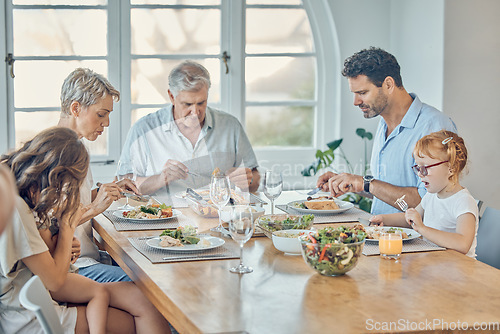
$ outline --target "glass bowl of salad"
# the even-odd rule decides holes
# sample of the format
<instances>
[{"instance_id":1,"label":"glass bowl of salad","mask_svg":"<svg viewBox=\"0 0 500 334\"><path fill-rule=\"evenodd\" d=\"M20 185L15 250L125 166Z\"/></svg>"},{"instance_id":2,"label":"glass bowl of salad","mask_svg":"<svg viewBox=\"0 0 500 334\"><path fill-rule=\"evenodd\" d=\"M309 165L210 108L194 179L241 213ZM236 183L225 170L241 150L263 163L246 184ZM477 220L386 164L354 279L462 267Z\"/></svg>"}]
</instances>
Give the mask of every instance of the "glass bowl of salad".
<instances>
[{"instance_id":1,"label":"glass bowl of salad","mask_svg":"<svg viewBox=\"0 0 500 334\"><path fill-rule=\"evenodd\" d=\"M263 215L257 219L256 224L263 232L268 238L272 239L272 233L276 231L282 230L297 229L309 229L312 227L314 220L314 214L307 215L299 216L301 215L279 214L271 214L269 215Z\"/></svg>"},{"instance_id":2,"label":"glass bowl of salad","mask_svg":"<svg viewBox=\"0 0 500 334\"><path fill-rule=\"evenodd\" d=\"M321 274L327 276L337 276L342 275L353 269L356 265L362 252L363 246L365 242L366 233L363 231L354 227L338 226L340 227L327 227L299 237L302 248L302 254L305 261L309 266Z\"/></svg>"}]
</instances>

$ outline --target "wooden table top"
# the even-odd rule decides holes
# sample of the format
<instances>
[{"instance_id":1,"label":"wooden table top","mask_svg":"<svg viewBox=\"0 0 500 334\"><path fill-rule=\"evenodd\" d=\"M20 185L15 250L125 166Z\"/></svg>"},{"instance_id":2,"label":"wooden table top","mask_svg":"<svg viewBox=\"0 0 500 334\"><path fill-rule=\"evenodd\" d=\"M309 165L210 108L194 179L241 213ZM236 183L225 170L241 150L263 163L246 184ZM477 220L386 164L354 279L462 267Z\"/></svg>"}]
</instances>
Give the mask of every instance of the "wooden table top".
<instances>
[{"instance_id":1,"label":"wooden table top","mask_svg":"<svg viewBox=\"0 0 500 334\"><path fill-rule=\"evenodd\" d=\"M442 330L466 327L483 326L484 333L500 331L500 271L452 250L402 254L400 262L382 259L378 256L361 256L356 267L345 275L337 277L322 276L307 266L301 256L285 255L275 248L268 237L255 237L244 245L243 263L254 268L254 273L241 275L230 273L228 269L238 264L238 259L217 260L153 264L131 245L126 237L158 235L158 231L118 232L106 217L99 215L94 226L105 248L180 333L332 333L393 332L447 332ZM218 224L218 220L198 217L190 208L185 208L179 220L182 225L196 225L202 232ZM286 203L291 200L302 199L303 195L290 191L283 194L276 203ZM327 225L319 224L317 229Z\"/></svg>"}]
</instances>

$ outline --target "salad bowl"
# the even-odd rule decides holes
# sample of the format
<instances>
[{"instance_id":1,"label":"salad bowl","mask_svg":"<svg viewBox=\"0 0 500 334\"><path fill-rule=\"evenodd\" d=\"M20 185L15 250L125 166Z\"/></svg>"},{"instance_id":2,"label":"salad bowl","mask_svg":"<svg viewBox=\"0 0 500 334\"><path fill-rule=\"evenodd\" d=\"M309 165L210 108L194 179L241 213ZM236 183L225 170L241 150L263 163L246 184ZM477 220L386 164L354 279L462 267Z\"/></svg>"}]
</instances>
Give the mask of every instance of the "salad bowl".
<instances>
[{"instance_id":1,"label":"salad bowl","mask_svg":"<svg viewBox=\"0 0 500 334\"><path fill-rule=\"evenodd\" d=\"M302 248L302 254L305 261L310 267L322 275L329 276L337 276L345 274L356 266L360 256L361 256L366 234L362 231L347 227L341 226L337 228L328 227L299 237Z\"/></svg>"}]
</instances>

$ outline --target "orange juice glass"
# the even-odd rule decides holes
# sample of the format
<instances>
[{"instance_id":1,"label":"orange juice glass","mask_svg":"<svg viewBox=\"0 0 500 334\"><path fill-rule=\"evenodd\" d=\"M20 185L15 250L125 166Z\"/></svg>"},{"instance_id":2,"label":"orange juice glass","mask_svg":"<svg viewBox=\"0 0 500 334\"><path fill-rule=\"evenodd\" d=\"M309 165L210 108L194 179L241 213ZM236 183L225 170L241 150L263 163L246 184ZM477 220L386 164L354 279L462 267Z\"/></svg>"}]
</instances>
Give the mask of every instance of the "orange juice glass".
<instances>
[{"instance_id":1,"label":"orange juice glass","mask_svg":"<svg viewBox=\"0 0 500 334\"><path fill-rule=\"evenodd\" d=\"M393 259L398 260L401 254L402 250L402 236L400 232L395 230L395 233L381 233L379 240L379 248L380 254L383 258L388 259Z\"/></svg>"}]
</instances>

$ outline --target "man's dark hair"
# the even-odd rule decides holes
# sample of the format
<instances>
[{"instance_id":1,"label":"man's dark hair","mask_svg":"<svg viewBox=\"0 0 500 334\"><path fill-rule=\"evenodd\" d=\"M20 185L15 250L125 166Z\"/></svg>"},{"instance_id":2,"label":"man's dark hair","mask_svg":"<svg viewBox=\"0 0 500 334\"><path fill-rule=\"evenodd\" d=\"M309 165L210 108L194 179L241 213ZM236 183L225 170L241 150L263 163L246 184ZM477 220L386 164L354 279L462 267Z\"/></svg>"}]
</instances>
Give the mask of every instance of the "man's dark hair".
<instances>
[{"instance_id":1,"label":"man's dark hair","mask_svg":"<svg viewBox=\"0 0 500 334\"><path fill-rule=\"evenodd\" d=\"M344 68L342 72L343 77L354 78L360 75L365 75L372 83L378 87L381 87L383 82L387 76L391 76L394 80L397 87L402 87L402 79L400 73L400 67L396 59L393 55L382 49L373 47L368 48L370 49L364 49L347 58L344 63Z\"/></svg>"}]
</instances>

